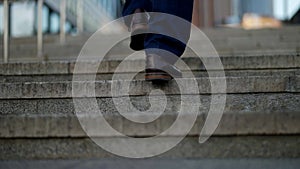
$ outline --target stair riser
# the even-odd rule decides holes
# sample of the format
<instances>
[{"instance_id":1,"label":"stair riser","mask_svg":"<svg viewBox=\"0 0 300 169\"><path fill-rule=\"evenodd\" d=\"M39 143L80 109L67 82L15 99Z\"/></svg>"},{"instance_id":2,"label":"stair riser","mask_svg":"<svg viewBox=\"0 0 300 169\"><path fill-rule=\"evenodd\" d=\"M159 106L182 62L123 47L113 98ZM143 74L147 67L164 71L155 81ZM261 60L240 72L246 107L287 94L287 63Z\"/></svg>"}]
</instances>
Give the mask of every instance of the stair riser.
<instances>
[{"instance_id":1,"label":"stair riser","mask_svg":"<svg viewBox=\"0 0 300 169\"><path fill-rule=\"evenodd\" d=\"M235 135L233 136L266 135L300 135L299 119L300 120L299 112L295 113L274 113L271 115L266 113L262 113L243 115L238 113L232 114L226 114L223 116L218 128L213 135L216 136L228 136ZM13 116L7 117L2 116L0 119L1 125L0 134L0 138L43 138L62 137L67 138L71 137L75 138L80 137L88 137L82 129L76 117L63 117L58 116L48 117L42 116L20 117ZM106 118L113 128L125 135L135 137L155 136L160 134L171 126L176 118L176 116L163 116L157 121L147 125L140 125L127 121L120 117L116 116L114 117ZM197 122L188 135L192 136L199 135L203 126L206 115L198 117ZM101 130L101 133L88 134L93 137L117 137L113 133L109 133ZM179 130L174 133L163 136L181 136L183 131ZM101 129L101 125L95 125L95 130Z\"/></svg>"},{"instance_id":2,"label":"stair riser","mask_svg":"<svg viewBox=\"0 0 300 169\"><path fill-rule=\"evenodd\" d=\"M117 159L91 159L79 160L81 159L73 160L39 160L3 161L0 162L0 166L3 166L3 168L18 168L22 165L22 169L30 169L35 168L52 169L54 168L59 169L74 168L75 165L78 168L83 168L87 169L92 168L102 168L113 169L122 167L122 169L137 169L141 168L148 169L156 168L163 169L186 168L195 169L201 168L210 169L214 169L222 167L222 169L281 169L285 168L292 169L299 169L300 159L267 159L263 158L257 159L246 159L242 158L228 159L208 159L204 158L196 159L176 158L172 159L164 158L138 159L132 159L121 158Z\"/></svg>"},{"instance_id":3,"label":"stair riser","mask_svg":"<svg viewBox=\"0 0 300 169\"><path fill-rule=\"evenodd\" d=\"M198 138L192 137L187 138L172 150L157 157L160 158L239 158L300 158L299 150L300 138L299 136L250 136L248 137L213 137L203 144L198 144ZM0 139L0 148L1 152L0 157L1 160L34 160L57 159L84 159L107 158L114 158L118 159L121 158L107 152L99 147L89 139L50 139ZM113 145L117 144L116 139L102 139L109 144Z\"/></svg>"},{"instance_id":4,"label":"stair riser","mask_svg":"<svg viewBox=\"0 0 300 169\"><path fill-rule=\"evenodd\" d=\"M257 69L285 69L300 68L300 56L296 55L283 55L263 56L259 55L257 56L235 56L221 57L222 62L225 70L234 70ZM0 75L33 75L56 74L68 74L73 73L76 62L48 62L46 63L22 63L0 64ZM77 63L81 70L76 73L88 73L87 68L97 68L99 73L130 72L135 72L138 70L143 70L145 67L145 61L143 60L125 61L123 66L119 68L117 72L116 69L120 64L123 57L117 57L113 60L109 61L103 61L99 67L97 61L81 62ZM188 65L190 69L194 71L201 70L206 70L203 64L200 59L194 58L183 58L183 61ZM186 70L186 68L180 65L177 66L181 69ZM210 62L215 62L214 58L211 58Z\"/></svg>"},{"instance_id":5,"label":"stair riser","mask_svg":"<svg viewBox=\"0 0 300 169\"><path fill-rule=\"evenodd\" d=\"M191 86L196 81L189 79L182 79L178 81L182 87L180 90L176 83L177 82L172 81L164 85L154 85L150 82L140 81L113 81L81 82L74 82L74 96L72 93L72 82L54 82L18 83L10 83L0 84L0 99L21 99L36 98L34 99L43 98L61 98L84 97L90 97L95 95L97 97L112 97L111 88L113 82L117 86L126 86L125 84L130 85L130 92L125 89L118 89L119 91L116 96L124 96L123 92L127 91L131 96L146 95L155 89L160 89L168 95L179 95L200 94L211 94L210 80L207 78L201 78L197 80L199 92L195 93L196 89L192 89ZM278 93L291 92L296 93L300 92L300 76L295 77L245 77L241 78L235 77L226 78L227 87L226 92L227 94L236 93ZM212 93L219 94L225 93L221 88L218 88ZM213 80L218 83L223 83L225 79L221 78L214 78ZM93 84L95 84L95 93L93 93Z\"/></svg>"},{"instance_id":6,"label":"stair riser","mask_svg":"<svg viewBox=\"0 0 300 169\"><path fill-rule=\"evenodd\" d=\"M300 95L288 94L250 94L246 95L228 95L223 117L215 135L248 135L263 134L271 135L284 134L300 134L300 114L299 110L300 104ZM73 99L41 99L39 100L4 100L0 101L1 112L0 117L0 137L8 138L13 137L85 137L75 115ZM164 114L157 120L145 125L134 123L122 118L116 108L111 98L102 98L97 100L100 110L107 120L114 128L122 133L134 136L141 136L156 135L169 128L174 122L181 107L181 100L179 96L169 96L167 106ZM210 103L210 96L201 96L201 106L199 112L200 113L195 126L191 131L190 135L195 135L199 134L209 109ZM143 110L150 106L147 97L132 97L131 100L136 107ZM87 105L93 100L89 99L81 99L79 103ZM189 104L197 104L191 95ZM157 101L162 102L162 97L153 97ZM138 117L138 113L131 112L130 116ZM99 110L91 107L90 107L89 113ZM114 136L110 133L105 133L99 136ZM182 129L177 129L179 135ZM184 112L187 115L191 112ZM152 105L156 107L161 105ZM85 110L87 108L81 107ZM152 112L155 114L159 112Z\"/></svg>"},{"instance_id":7,"label":"stair riser","mask_svg":"<svg viewBox=\"0 0 300 169\"><path fill-rule=\"evenodd\" d=\"M50 74L46 75L12 75L0 76L0 83L5 83L28 82L53 82L68 81L72 81L74 75L68 74L63 75L65 74L55 75ZM262 77L266 76L271 77L269 76L278 77L289 77L300 76L300 70L296 69L284 69L280 70L281 69L277 70L229 70L225 71L226 78L227 77L252 77L250 76ZM106 73L98 74L97 73L95 81L108 80L112 80L113 76L114 75L121 76L123 80L124 79L129 79L133 76L135 76L134 80L142 80L145 78L145 74L146 73L142 72L138 74L132 73ZM190 74L185 71L182 72L184 77L195 77L197 78L208 77L208 73L205 71L193 71L193 76L190 76ZM90 79L94 75L88 74L84 74L80 75L77 76L80 76L83 80L87 80ZM213 74L212 77L217 76L219 75L217 74Z\"/></svg>"}]
</instances>

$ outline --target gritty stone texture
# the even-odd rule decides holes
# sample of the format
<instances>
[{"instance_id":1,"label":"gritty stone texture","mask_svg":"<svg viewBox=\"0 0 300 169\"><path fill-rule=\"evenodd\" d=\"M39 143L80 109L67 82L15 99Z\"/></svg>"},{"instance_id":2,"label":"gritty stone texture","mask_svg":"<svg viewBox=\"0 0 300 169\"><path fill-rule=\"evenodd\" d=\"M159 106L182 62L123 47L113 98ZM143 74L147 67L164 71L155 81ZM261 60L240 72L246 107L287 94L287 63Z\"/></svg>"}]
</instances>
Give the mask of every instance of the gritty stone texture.
<instances>
[{"instance_id":1,"label":"gritty stone texture","mask_svg":"<svg viewBox=\"0 0 300 169\"><path fill-rule=\"evenodd\" d=\"M278 94L228 94L226 97L227 101L226 104L225 112L239 112L241 111L246 113L249 112L284 112L282 111L291 112L295 112L299 111L299 94L294 94L290 93L282 94L278 93ZM72 99L43 99L35 100L28 99L30 100L0 100L0 104L2 108L0 112L1 115L19 115L17 116L26 115L62 115L66 116L73 115L74 110L73 106L74 104ZM100 108L105 114L116 114L115 106L111 98L98 98L97 101ZM166 110L167 113L172 113L180 107L180 96L167 96L168 102ZM147 107L149 103L148 97L144 96L136 96L130 98L133 105L140 109ZM210 101L210 96L204 95L200 95L201 103L201 110L206 111L209 105ZM87 105L93 100L86 97L86 99L78 99L76 103L79 103ZM162 99L160 96L153 96L153 98L159 101ZM191 95L190 97L191 101L193 98Z\"/></svg>"},{"instance_id":2,"label":"gritty stone texture","mask_svg":"<svg viewBox=\"0 0 300 169\"><path fill-rule=\"evenodd\" d=\"M273 69L267 70L269 69L265 69L263 70L226 70L225 73L226 77L241 77L256 76L260 77L263 76L288 77L292 77L296 75L300 75L299 70L297 69L278 69L280 70ZM15 75L0 76L0 82L3 83L27 82L53 82L68 81L72 81L74 75L70 74L52 75L47 74L49 75L23 75L21 76L17 75L13 76ZM203 70L198 70L200 71L193 71L193 76L190 76L186 71L183 71L184 77L188 77L189 78L194 76L194 77L198 78L203 77L208 77L208 73L207 72ZM104 74L97 74L96 77L96 81L107 80L112 80L114 73L106 73ZM135 73L115 73L115 75L121 76L123 80L124 79L128 79L133 75L135 75ZM81 79L84 81L92 78L92 74L84 74L80 75L76 75ZM137 75L136 75L135 79L139 80L143 80L145 75L144 72L142 72ZM219 76L221 75L213 73L210 75L213 77Z\"/></svg>"},{"instance_id":3,"label":"gritty stone texture","mask_svg":"<svg viewBox=\"0 0 300 169\"><path fill-rule=\"evenodd\" d=\"M183 168L196 169L202 168L209 169L214 169L218 168L227 169L281 169L299 169L300 159L243 159L239 158L233 159L188 159L184 158L166 159L162 158L140 159L129 159L121 158L115 159L95 159L73 160L33 160L35 161L28 160L6 161L0 161L0 167L4 168L25 169L54 169L52 168L61 169L71 168L74 169L89 169L100 168L113 169L117 168L122 169L141 169L139 168L148 169L158 168L169 169L179 169Z\"/></svg>"},{"instance_id":4,"label":"gritty stone texture","mask_svg":"<svg viewBox=\"0 0 300 169\"><path fill-rule=\"evenodd\" d=\"M190 87L196 81L186 78L188 79L177 79L181 87L179 91L178 84L174 80L164 85L151 85L153 84L142 80L130 81L126 80L112 81L96 81L95 83L86 81L87 82L73 82L74 87L73 89L76 95L72 95L72 82L36 82L14 83L8 83L0 84L0 99L17 99L24 98L22 99L37 98L62 98L81 97L90 97L94 95L93 90L93 84L95 84L95 96L100 97L111 97L111 87L113 83L117 86L118 94L115 96L124 96L125 89L124 86L126 84L130 85L130 91L126 91L132 96L143 95L149 94L152 89L162 89L167 95L186 94L198 94L197 90ZM258 77L252 76L254 77L226 77L227 87L226 93L264 93L287 92L299 92L295 82L298 81L299 76L291 77L273 77L268 76ZM200 94L208 94L212 93L210 83L212 79L218 83L223 83L224 79L219 77L211 79L205 78L196 78ZM213 93L224 93L218 87ZM295 81L290 81L292 77Z\"/></svg>"},{"instance_id":5,"label":"gritty stone texture","mask_svg":"<svg viewBox=\"0 0 300 169\"><path fill-rule=\"evenodd\" d=\"M2 64L0 65L1 73L1 74L6 75L26 75L31 74L29 75L40 74L64 74L68 73L69 62L41 62L39 63L16 63Z\"/></svg>"},{"instance_id":6,"label":"gritty stone texture","mask_svg":"<svg viewBox=\"0 0 300 169\"><path fill-rule=\"evenodd\" d=\"M199 144L196 137L189 137L187 138L173 149L165 154L159 156L158 158L300 158L299 149L300 140L299 136L246 136L244 137L213 137L203 144ZM77 159L100 158L117 158L117 157L103 150L90 140L81 138L75 139L55 139L0 139L1 160L35 160L58 159ZM103 141L113 144L116 143L114 138L103 138Z\"/></svg>"},{"instance_id":7,"label":"gritty stone texture","mask_svg":"<svg viewBox=\"0 0 300 169\"><path fill-rule=\"evenodd\" d=\"M42 75L49 74L47 75L56 74L60 75L65 74L70 74L74 72L75 64L78 68L76 72L79 73L114 73L135 72L138 70L143 70L145 66L145 59L139 59L144 57L142 55L136 59L124 61L123 66L119 67L118 72L116 69L124 58L126 56L117 57L118 59L113 58L111 59L106 59L99 64L99 60L89 60L76 62L66 59L70 61L55 61L45 62L13 63L6 64L2 63L0 65L0 75ZM259 54L259 53L252 55L241 54L226 56L221 56L221 60L225 69L228 70L232 69L236 70L241 69L258 69L295 68L299 68L300 65L299 60L299 56L296 52L289 54L291 52L285 51L283 52L277 52L270 54L265 53ZM201 70L206 70L201 60L195 56L197 55L191 51L188 51L182 60L188 65L190 69L194 71ZM207 55L207 60L213 63L217 58L215 58ZM187 69L180 64L178 66L182 71Z\"/></svg>"},{"instance_id":8,"label":"gritty stone texture","mask_svg":"<svg viewBox=\"0 0 300 169\"><path fill-rule=\"evenodd\" d=\"M214 135L231 135L266 134L270 135L279 134L300 134L300 127L299 123L300 117L299 109L300 105L300 98L299 94L250 94L242 95L239 94L235 95L227 95L227 100L224 113L221 121ZM72 99L43 99L39 100L1 100L0 104L2 108L0 112L0 137L8 138L13 137L69 137L87 136L82 130L75 115L74 104ZM180 103L181 99L180 96L167 96L167 106L163 114L159 119L147 124L138 124L130 121L121 116L111 98L97 98L99 109L89 106L93 99L83 99L77 100L76 104L82 104L81 111L91 113L96 112L100 109L109 124L119 132L132 136L142 136L155 135L166 130L173 124L176 119L181 106ZM209 110L211 96L200 96L201 100L200 104L199 115L196 123L190 133L190 135L196 135L200 133ZM138 96L140 97L131 97L132 104L139 110L144 111L150 108L148 97ZM141 114L137 112L131 112L126 114L137 117ZM190 104L198 104L199 103L190 96ZM158 95L154 100L161 102L162 98ZM110 133L99 136L110 136ZM153 111L153 114L148 114L149 116L157 114ZM181 134L180 129L177 134ZM153 105L159 107L161 105ZM100 124L99 129L102 129Z\"/></svg>"},{"instance_id":9,"label":"gritty stone texture","mask_svg":"<svg viewBox=\"0 0 300 169\"><path fill-rule=\"evenodd\" d=\"M261 30L240 30L236 29L232 30L228 29L216 29L202 30L208 37L211 42L212 42L219 53L234 54L238 54L271 53L276 49L276 53L282 51L291 51L296 52L299 48L299 41L300 37L299 32L299 26L293 27L286 27L276 30L269 29ZM68 37L64 45L57 43L59 40L59 36L54 36L49 39L45 38L44 41L44 58L36 58L36 38L33 37L29 38L11 38L10 55L10 61L22 61L27 60L32 61L55 60L74 60L79 54L84 44L91 35L79 35L81 36ZM119 55L128 55L132 53L128 46L129 41L128 38L116 44L108 53L107 56L113 58ZM105 50L103 46L109 41L118 42L117 36L109 35L101 35L101 40L97 44L98 50ZM199 44L204 44L201 39L191 36L191 41L195 41ZM2 45L0 41L0 49Z\"/></svg>"}]
</instances>

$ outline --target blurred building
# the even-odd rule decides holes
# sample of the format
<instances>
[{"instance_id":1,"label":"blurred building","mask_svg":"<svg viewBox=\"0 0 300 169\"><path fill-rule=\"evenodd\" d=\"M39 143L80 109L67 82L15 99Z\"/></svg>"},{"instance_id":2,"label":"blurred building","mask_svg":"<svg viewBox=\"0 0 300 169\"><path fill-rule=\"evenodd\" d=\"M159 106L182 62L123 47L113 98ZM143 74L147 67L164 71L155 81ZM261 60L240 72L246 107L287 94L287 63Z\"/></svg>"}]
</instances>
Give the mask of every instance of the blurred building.
<instances>
[{"instance_id":1,"label":"blurred building","mask_svg":"<svg viewBox=\"0 0 300 169\"><path fill-rule=\"evenodd\" d=\"M245 13L252 13L276 18L280 20L294 20L290 23L298 23L296 21L298 17L294 16L300 7L300 0L195 0L194 18L193 23L200 27L210 27L227 24L240 24ZM78 14L80 9L82 12L82 30L88 32L93 32L99 28L102 25L121 16L122 5L125 0L65 0L66 3L66 21L65 30L69 33L74 33L78 32ZM37 0L26 0L24 1L15 2L10 4L10 23L9 25L10 35L14 37L27 36L35 35L37 31ZM47 34L56 34L60 32L60 16L61 4L64 0L44 0L43 15L43 32ZM0 30L3 31L3 7L0 5ZM82 1L82 5L78 6L78 1Z\"/></svg>"},{"instance_id":2,"label":"blurred building","mask_svg":"<svg viewBox=\"0 0 300 169\"><path fill-rule=\"evenodd\" d=\"M195 0L195 12L194 23L201 27L210 27L218 25L240 23L245 13L251 13L263 16L273 17L282 20L288 20L292 19L295 14L300 8L300 0Z\"/></svg>"},{"instance_id":3,"label":"blurred building","mask_svg":"<svg viewBox=\"0 0 300 169\"><path fill-rule=\"evenodd\" d=\"M66 6L66 31L70 33L77 31L77 18L79 11L77 10L81 10L83 20L83 30L85 31L92 32L98 29L102 25L109 21L121 16L120 15L122 4L121 0L65 0ZM37 28L37 0L26 0L24 1L14 2L9 4L9 8L10 10L9 15L10 21L9 25L10 35L15 37L24 36L31 36L36 34ZM64 0L44 0L43 11L43 32L49 34L54 34L59 33L60 29L60 16L61 4ZM1 3L0 12L0 29L2 33L3 27L3 8ZM77 5L81 2L80 6Z\"/></svg>"}]
</instances>

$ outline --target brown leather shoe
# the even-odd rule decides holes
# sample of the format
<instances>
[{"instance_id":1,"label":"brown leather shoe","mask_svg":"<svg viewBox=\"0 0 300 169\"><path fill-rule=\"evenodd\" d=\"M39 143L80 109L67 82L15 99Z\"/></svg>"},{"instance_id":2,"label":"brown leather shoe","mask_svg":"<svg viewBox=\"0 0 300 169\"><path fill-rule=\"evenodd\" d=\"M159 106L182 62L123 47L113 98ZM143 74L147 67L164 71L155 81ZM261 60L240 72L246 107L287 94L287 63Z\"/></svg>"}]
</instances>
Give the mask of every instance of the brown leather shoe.
<instances>
[{"instance_id":1,"label":"brown leather shoe","mask_svg":"<svg viewBox=\"0 0 300 169\"><path fill-rule=\"evenodd\" d=\"M173 79L174 78L167 73L163 71L156 69L146 69L145 79L146 81L159 82L165 82L169 81Z\"/></svg>"},{"instance_id":2,"label":"brown leather shoe","mask_svg":"<svg viewBox=\"0 0 300 169\"><path fill-rule=\"evenodd\" d=\"M165 60L164 58L158 55L154 54L147 54L146 61L145 80L147 81L158 82L169 81L175 78L181 78L182 76L182 74L180 70L166 61Z\"/></svg>"},{"instance_id":3,"label":"brown leather shoe","mask_svg":"<svg viewBox=\"0 0 300 169\"><path fill-rule=\"evenodd\" d=\"M144 48L144 40L146 35L145 33L148 29L148 23L149 17L147 13L145 12L137 12L133 14L133 16L131 26L130 28L131 36L130 48L136 51L143 50Z\"/></svg>"}]
</instances>

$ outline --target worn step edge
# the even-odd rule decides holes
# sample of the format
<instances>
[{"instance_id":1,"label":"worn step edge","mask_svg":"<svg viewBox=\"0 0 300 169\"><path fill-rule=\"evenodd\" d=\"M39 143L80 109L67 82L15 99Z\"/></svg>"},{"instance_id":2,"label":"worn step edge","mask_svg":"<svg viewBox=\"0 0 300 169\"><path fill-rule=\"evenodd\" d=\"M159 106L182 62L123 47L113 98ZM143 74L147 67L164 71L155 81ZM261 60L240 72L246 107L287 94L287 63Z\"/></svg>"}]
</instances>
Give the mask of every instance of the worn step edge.
<instances>
[{"instance_id":1,"label":"worn step edge","mask_svg":"<svg viewBox=\"0 0 300 169\"><path fill-rule=\"evenodd\" d=\"M38 169L36 168L50 169L54 168L59 169L74 168L75 165L78 168L85 168L87 169L93 167L110 169L122 167L124 169L136 169L142 167L146 169L151 168L160 168L167 169L176 167L179 168L187 168L187 166L191 169L205 168L206 169L215 169L222 165L222 169L239 169L243 168L250 169L255 169L259 168L264 169L281 169L285 168L294 169L298 169L300 164L300 159L294 158L296 159L287 158L279 159L251 158L220 159L218 158L211 159L203 158L198 159L176 158L172 159L166 158L160 158L142 159L138 160L134 159L122 159L124 158L116 159L99 159L95 159L73 160L75 159L67 160L20 160L4 161L0 161L0 166L3 166L3 168L18 168L22 165L22 169Z\"/></svg>"},{"instance_id":2,"label":"worn step edge","mask_svg":"<svg viewBox=\"0 0 300 169\"><path fill-rule=\"evenodd\" d=\"M223 86L226 79L227 86L226 93L266 93L289 92L293 92L295 93L300 92L300 76L296 76L294 77L235 77L221 78L217 77L209 78L185 79L181 79L160 85L154 85L150 82L142 80L129 81L129 80L108 81L84 82L77 81L71 82L36 82L14 83L4 83L0 84L0 99L41 98L56 98L89 97L109 97L113 96L115 97L131 95L131 96L140 95L146 95L155 89L160 89L168 95L175 95L206 94L221 94L225 92ZM211 82L222 85L216 87L215 91L211 91ZM117 91L114 91L115 95L112 95L111 87L115 85ZM126 85L130 86L130 91L127 92ZM190 85L194 83L194 88ZM72 92L72 86L73 85L74 89ZM198 86L199 92L197 89Z\"/></svg>"},{"instance_id":3,"label":"worn step edge","mask_svg":"<svg viewBox=\"0 0 300 169\"><path fill-rule=\"evenodd\" d=\"M3 137L45 137L50 136L55 137L62 136L66 137L73 136L73 137L86 136L82 130L75 115L74 104L82 105L81 107L77 107L76 111L81 111L91 115L100 110L111 126L122 133L135 136L155 135L169 128L173 124L176 119L181 106L181 100L180 96L169 96L167 105L162 117L146 125L134 123L125 119L120 115L111 98L97 98L98 107L93 107L88 105L94 100L90 99L85 99L75 102L71 99L16 100L8 100L0 101L0 105L2 108L0 118L0 135ZM247 95L228 95L224 111L223 117L215 134L220 135L271 134L300 134L300 128L299 122L300 118L300 94L249 94ZM194 100L196 98L190 98L189 104L202 104L199 108L199 115L197 119L197 123L191 131L190 135L197 135L202 127L206 118L211 103L210 96L201 96L201 101ZM149 104L146 97L139 96L131 99L133 105L139 108ZM95 124L95 129L98 133L102 124L97 121L97 117L90 120L96 119ZM137 112L124 113L131 117L138 117L142 115ZM159 112L151 112L146 117L156 117ZM154 99L161 102L162 98L158 96ZM180 135L182 131L179 127L176 134ZM110 136L111 133L102 133L102 136ZM192 114L189 112L183 112L187 117ZM154 108L161 105L152 105ZM141 117L145 118L145 114ZM219 103L212 103L216 105Z\"/></svg>"},{"instance_id":4,"label":"worn step edge","mask_svg":"<svg viewBox=\"0 0 300 169\"><path fill-rule=\"evenodd\" d=\"M228 113L224 114L220 123L213 135L218 136L268 135L296 135L300 134L300 128L298 124L300 119L300 112L294 113L288 113L285 112L281 113L250 113L246 114L232 113ZM51 117L43 116L19 117L20 116L0 116L1 127L0 132L0 138L37 138L60 137L72 138L83 137L88 137L79 123L77 117L55 116ZM116 131L128 136L135 137L146 137L159 135L170 127L178 116L174 115L167 115L165 116L161 116L160 119L155 122L145 125L135 123L125 120L120 116L114 116L106 117L106 119ZM197 122L189 133L184 133L181 129L175 130L177 132L160 135L163 136L181 136L185 134L192 136L199 135L202 129L206 116L206 115L198 115ZM89 137L117 137L120 135L116 135L107 131L102 131L102 124L97 124L95 119L87 122L95 125L92 131L89 131Z\"/></svg>"},{"instance_id":5,"label":"worn step edge","mask_svg":"<svg viewBox=\"0 0 300 169\"><path fill-rule=\"evenodd\" d=\"M269 76L276 77L287 77L300 76L300 69L263 69L259 70L226 70L225 73L226 77L254 77L252 76L259 77ZM10 75L0 76L0 83L12 83L39 82L51 82L72 81L73 79L73 74L59 74L57 75L49 74L47 75ZM103 73L97 74L95 79L96 81L107 80L112 80L114 76L122 77L122 79L129 79L133 77L136 80L141 80L145 79L145 73L144 71L137 74L135 73ZM193 71L192 74L187 71L183 71L183 77L190 78L194 77L199 78L204 77L208 77L208 73L205 71ZM81 74L76 76L81 78L84 81L90 79L95 76L91 74ZM221 75L214 72L218 71L211 71L210 77L220 77Z\"/></svg>"},{"instance_id":6,"label":"worn step edge","mask_svg":"<svg viewBox=\"0 0 300 169\"><path fill-rule=\"evenodd\" d=\"M132 72L136 72L139 70L144 70L145 65L145 61L140 59L136 60L126 60L121 68L120 66L117 72L116 69L123 59L119 60L106 60L101 63L101 66L97 65L100 63L96 60L75 62L73 61L47 62L25 63L11 63L7 64L1 63L0 66L0 75L28 75L55 74L70 74L74 73L75 63L78 68L76 73L96 73L90 70L98 70L97 73L111 73ZM222 62L225 70L254 69L275 69L300 68L300 55L283 55L261 56L231 56L221 57ZM206 70L205 67L199 58L188 57L190 58L183 58L183 61L188 65L190 70ZM213 58L208 59L212 62L216 61L218 58L211 57ZM178 65L180 69L185 70L187 69L182 66Z\"/></svg>"},{"instance_id":7,"label":"worn step edge","mask_svg":"<svg viewBox=\"0 0 300 169\"><path fill-rule=\"evenodd\" d=\"M157 157L158 158L224 158L300 158L300 149L299 151L300 137L298 136L247 136L243 137L213 137L203 144L199 144L197 137L189 137L185 139L173 149ZM121 158L107 152L98 146L89 139L58 139L51 138L47 139L0 139L0 147L1 151L0 158L2 160L23 160L60 159L79 159L112 158L120 159ZM119 143L118 140L107 138L100 140L111 145L115 145ZM138 150L142 151L145 149L140 149Z\"/></svg>"}]
</instances>

